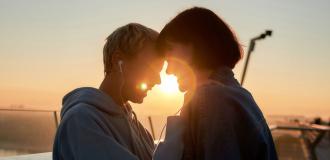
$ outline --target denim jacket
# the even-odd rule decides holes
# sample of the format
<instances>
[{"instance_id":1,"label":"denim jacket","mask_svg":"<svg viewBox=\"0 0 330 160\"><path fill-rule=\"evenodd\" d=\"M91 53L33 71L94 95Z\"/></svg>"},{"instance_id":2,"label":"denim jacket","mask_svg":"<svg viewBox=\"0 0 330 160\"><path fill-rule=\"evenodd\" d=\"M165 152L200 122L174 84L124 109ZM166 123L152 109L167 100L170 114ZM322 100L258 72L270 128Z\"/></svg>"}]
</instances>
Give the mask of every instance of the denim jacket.
<instances>
[{"instance_id":1,"label":"denim jacket","mask_svg":"<svg viewBox=\"0 0 330 160\"><path fill-rule=\"evenodd\" d=\"M251 95L246 89L242 88L235 78L231 68L220 68L209 78L209 82L197 88L195 92L188 102L186 101L182 111L180 115L185 123L184 140L184 147L183 160L218 160L222 159L229 160L278 160L271 133L261 111Z\"/></svg>"}]
</instances>

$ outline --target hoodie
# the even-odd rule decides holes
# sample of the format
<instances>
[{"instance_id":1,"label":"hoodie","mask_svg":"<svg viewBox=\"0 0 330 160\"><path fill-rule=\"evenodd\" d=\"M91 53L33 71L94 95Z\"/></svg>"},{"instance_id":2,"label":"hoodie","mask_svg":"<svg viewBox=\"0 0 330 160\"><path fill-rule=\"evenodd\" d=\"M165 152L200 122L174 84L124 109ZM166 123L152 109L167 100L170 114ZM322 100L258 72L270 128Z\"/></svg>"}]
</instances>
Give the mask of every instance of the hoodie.
<instances>
[{"instance_id":1,"label":"hoodie","mask_svg":"<svg viewBox=\"0 0 330 160\"><path fill-rule=\"evenodd\" d=\"M211 75L208 82L198 87L189 101L185 101L185 104L180 115L185 126L184 137L184 147L183 160L218 160L222 159L235 160L278 160L272 136L265 119L262 113L251 94L237 82L231 69L223 67L219 69Z\"/></svg>"},{"instance_id":2,"label":"hoodie","mask_svg":"<svg viewBox=\"0 0 330 160\"><path fill-rule=\"evenodd\" d=\"M58 160L69 159L88 160L92 159L103 160L151 160L154 147L153 139L148 132L135 117L130 107L127 113L124 111L123 107L116 104L111 97L98 89L85 87L76 89L67 94L63 99L63 106L61 112L61 122L56 133L53 149L53 159Z\"/></svg>"}]
</instances>

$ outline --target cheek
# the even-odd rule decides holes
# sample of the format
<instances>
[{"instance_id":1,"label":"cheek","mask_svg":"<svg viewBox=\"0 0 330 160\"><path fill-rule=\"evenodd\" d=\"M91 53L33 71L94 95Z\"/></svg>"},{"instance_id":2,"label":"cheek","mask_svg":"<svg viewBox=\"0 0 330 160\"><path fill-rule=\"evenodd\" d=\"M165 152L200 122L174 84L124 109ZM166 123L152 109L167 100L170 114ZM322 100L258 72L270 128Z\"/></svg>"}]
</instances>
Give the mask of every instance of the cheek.
<instances>
[{"instance_id":1,"label":"cheek","mask_svg":"<svg viewBox=\"0 0 330 160\"><path fill-rule=\"evenodd\" d=\"M166 73L169 74L174 74L175 69L174 71L175 67L174 64L170 62L166 63L168 64L166 68Z\"/></svg>"},{"instance_id":2,"label":"cheek","mask_svg":"<svg viewBox=\"0 0 330 160\"><path fill-rule=\"evenodd\" d=\"M139 74L140 74L138 69L135 67L126 67L123 73L124 75L124 80L125 86L131 90L132 89L136 86L137 82L138 77L139 79Z\"/></svg>"},{"instance_id":3,"label":"cheek","mask_svg":"<svg viewBox=\"0 0 330 160\"><path fill-rule=\"evenodd\" d=\"M149 69L143 68L145 69L135 68L134 73L133 71L131 75L129 75L130 86L131 86L131 87L136 89L137 88L142 84L140 83L147 83L147 84L151 82L154 76L154 73Z\"/></svg>"}]
</instances>

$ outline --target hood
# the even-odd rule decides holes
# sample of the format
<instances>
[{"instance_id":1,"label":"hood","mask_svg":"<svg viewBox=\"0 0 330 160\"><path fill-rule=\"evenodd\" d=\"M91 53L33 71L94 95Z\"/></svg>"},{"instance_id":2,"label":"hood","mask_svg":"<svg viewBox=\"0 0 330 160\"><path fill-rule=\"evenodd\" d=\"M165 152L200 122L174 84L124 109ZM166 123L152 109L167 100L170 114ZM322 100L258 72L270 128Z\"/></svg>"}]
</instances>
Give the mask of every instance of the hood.
<instances>
[{"instance_id":1,"label":"hood","mask_svg":"<svg viewBox=\"0 0 330 160\"><path fill-rule=\"evenodd\" d=\"M123 112L119 105L116 104L110 96L98 89L89 87L82 87L84 88L79 88L72 91L65 95L62 101L61 118L63 118L64 114L74 106L80 103L88 104L97 108L97 109L112 115L121 114L123 114Z\"/></svg>"}]
</instances>

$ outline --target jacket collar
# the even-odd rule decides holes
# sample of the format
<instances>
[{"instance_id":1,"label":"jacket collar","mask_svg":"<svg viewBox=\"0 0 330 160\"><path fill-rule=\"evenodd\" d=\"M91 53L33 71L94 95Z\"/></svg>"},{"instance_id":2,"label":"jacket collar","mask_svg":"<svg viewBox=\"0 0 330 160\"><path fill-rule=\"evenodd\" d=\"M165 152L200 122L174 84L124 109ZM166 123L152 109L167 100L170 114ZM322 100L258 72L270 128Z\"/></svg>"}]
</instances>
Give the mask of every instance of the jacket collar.
<instances>
[{"instance_id":1,"label":"jacket collar","mask_svg":"<svg viewBox=\"0 0 330 160\"><path fill-rule=\"evenodd\" d=\"M239 87L241 86L237 80L235 79L234 74L231 68L227 67L221 67L217 69L210 75L209 79L214 80L223 84L226 85Z\"/></svg>"}]
</instances>

